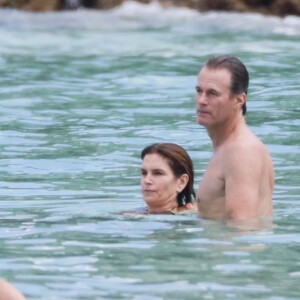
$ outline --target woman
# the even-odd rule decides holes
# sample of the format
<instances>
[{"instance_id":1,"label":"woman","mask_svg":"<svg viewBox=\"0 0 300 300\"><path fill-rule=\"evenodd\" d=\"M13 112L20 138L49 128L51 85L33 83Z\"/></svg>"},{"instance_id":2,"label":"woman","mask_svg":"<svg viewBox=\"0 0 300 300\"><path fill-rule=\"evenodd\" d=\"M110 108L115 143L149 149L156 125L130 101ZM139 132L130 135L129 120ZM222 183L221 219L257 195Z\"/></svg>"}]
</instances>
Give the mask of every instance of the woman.
<instances>
[{"instance_id":1,"label":"woman","mask_svg":"<svg viewBox=\"0 0 300 300\"><path fill-rule=\"evenodd\" d=\"M177 213L183 211L192 210L196 211L196 206L193 200L195 199L194 182L194 177L193 164L191 159L187 152L179 145L171 143L156 143L143 149L141 153L142 162L141 173L141 184L144 200L147 205L147 209L146 213L152 214L165 213Z\"/></svg>"}]
</instances>

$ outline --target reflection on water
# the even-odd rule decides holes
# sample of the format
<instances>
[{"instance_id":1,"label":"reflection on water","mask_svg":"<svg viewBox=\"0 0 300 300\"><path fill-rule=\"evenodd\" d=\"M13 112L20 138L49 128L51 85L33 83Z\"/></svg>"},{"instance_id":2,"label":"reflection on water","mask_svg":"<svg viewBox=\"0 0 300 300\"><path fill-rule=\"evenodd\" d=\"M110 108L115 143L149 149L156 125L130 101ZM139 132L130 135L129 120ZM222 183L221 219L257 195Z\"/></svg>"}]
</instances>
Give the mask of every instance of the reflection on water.
<instances>
[{"instance_id":1,"label":"reflection on water","mask_svg":"<svg viewBox=\"0 0 300 300\"><path fill-rule=\"evenodd\" d=\"M201 14L184 9L164 10L155 5L146 6L130 3L120 8L106 12L84 11L62 13L34 14L5 10L0 11L0 76L0 123L0 169L0 276L10 280L31 299L287 299L299 298L300 189L299 126L299 47L300 18L263 18L257 15L221 14ZM186 148L195 162L196 182L201 179L210 155L211 145L205 130L197 125L194 109L194 90L198 68L210 54L229 53L239 56L249 68L251 79L247 120L252 129L266 144L272 155L276 171L276 186L274 194L274 217L271 223L237 224L199 220L196 215L162 215L126 216L121 213L143 205L139 186L140 152L145 145L159 141L177 142Z\"/></svg>"}]
</instances>

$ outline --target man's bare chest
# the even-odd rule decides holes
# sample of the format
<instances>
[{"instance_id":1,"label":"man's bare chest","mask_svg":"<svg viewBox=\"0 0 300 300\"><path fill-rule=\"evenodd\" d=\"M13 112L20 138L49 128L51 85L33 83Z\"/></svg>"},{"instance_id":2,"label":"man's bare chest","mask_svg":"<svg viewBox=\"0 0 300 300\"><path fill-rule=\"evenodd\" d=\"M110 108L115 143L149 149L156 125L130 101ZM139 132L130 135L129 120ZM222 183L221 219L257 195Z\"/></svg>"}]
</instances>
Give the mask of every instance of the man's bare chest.
<instances>
[{"instance_id":1,"label":"man's bare chest","mask_svg":"<svg viewBox=\"0 0 300 300\"><path fill-rule=\"evenodd\" d=\"M199 211L201 215L209 217L216 217L222 215L225 211L225 184L223 168L223 164L219 156L213 157L209 163L201 181L197 193L197 199Z\"/></svg>"}]
</instances>

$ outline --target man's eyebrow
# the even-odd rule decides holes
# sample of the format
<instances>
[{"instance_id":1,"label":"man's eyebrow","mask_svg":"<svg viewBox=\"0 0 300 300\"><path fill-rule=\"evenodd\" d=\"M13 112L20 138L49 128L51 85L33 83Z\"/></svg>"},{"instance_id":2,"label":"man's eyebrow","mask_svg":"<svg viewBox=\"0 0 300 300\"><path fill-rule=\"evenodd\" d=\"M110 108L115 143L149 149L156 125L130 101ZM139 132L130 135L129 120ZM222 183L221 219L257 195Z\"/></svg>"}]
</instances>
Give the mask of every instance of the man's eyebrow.
<instances>
[{"instance_id":1,"label":"man's eyebrow","mask_svg":"<svg viewBox=\"0 0 300 300\"><path fill-rule=\"evenodd\" d=\"M217 91L217 89L213 87L211 87L206 90L208 91ZM198 85L195 86L196 90L204 90Z\"/></svg>"}]
</instances>

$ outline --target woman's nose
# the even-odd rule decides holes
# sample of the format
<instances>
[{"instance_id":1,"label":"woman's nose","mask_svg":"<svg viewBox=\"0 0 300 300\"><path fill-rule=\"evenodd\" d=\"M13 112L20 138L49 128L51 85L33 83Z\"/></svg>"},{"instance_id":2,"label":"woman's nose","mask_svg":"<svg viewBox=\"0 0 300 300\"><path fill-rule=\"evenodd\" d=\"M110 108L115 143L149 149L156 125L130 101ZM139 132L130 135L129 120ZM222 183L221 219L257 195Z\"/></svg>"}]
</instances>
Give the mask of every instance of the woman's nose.
<instances>
[{"instance_id":1,"label":"woman's nose","mask_svg":"<svg viewBox=\"0 0 300 300\"><path fill-rule=\"evenodd\" d=\"M152 176L149 174L148 174L144 176L144 181L146 184L150 184L152 181Z\"/></svg>"}]
</instances>

